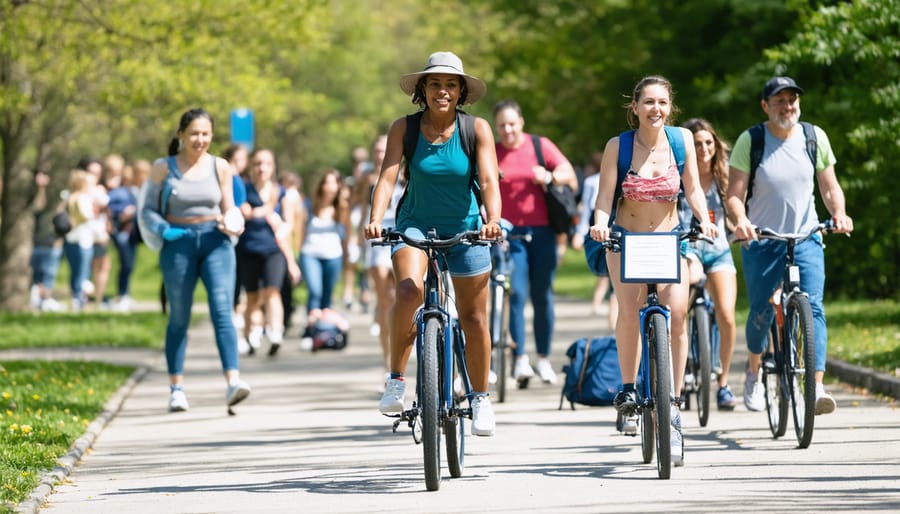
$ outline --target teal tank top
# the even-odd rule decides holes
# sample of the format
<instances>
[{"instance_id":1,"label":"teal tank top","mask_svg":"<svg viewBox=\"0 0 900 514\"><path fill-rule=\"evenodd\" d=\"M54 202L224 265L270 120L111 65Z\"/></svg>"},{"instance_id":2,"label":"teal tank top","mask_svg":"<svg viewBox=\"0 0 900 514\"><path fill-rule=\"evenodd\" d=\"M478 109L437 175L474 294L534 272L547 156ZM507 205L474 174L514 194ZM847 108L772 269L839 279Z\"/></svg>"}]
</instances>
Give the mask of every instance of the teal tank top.
<instances>
[{"instance_id":1,"label":"teal tank top","mask_svg":"<svg viewBox=\"0 0 900 514\"><path fill-rule=\"evenodd\" d=\"M467 230L479 230L481 223L479 208L472 187L472 177L470 171L469 160L462 147L458 121L451 139L442 144L432 144L419 133L415 152L409 164L410 177L406 192L397 212L397 229L416 228L426 233L428 229L435 228L440 237L448 237Z\"/></svg>"}]
</instances>

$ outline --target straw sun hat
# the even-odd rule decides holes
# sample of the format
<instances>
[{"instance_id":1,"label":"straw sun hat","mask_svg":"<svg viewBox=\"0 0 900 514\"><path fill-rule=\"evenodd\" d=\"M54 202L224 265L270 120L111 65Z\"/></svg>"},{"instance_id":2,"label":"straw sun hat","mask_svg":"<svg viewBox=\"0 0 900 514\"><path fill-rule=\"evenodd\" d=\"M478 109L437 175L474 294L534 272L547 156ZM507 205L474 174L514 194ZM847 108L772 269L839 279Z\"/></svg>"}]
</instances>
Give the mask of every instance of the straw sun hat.
<instances>
[{"instance_id":1,"label":"straw sun hat","mask_svg":"<svg viewBox=\"0 0 900 514\"><path fill-rule=\"evenodd\" d=\"M468 92L465 104L473 104L486 93L486 84L480 79L465 73L461 59L451 52L437 52L430 55L426 64L422 71L403 75L400 80L400 86L403 92L410 96L414 93L416 84L421 76L429 74L452 74L461 76L465 78Z\"/></svg>"}]
</instances>

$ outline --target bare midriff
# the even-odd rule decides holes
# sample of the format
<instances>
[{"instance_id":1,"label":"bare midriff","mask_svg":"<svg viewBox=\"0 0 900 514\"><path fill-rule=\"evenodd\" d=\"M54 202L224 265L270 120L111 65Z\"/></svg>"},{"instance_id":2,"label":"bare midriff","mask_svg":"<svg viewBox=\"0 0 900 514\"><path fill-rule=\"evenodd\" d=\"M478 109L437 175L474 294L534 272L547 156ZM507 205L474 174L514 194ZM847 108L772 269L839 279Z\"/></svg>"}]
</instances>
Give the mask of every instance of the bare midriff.
<instances>
[{"instance_id":1,"label":"bare midriff","mask_svg":"<svg viewBox=\"0 0 900 514\"><path fill-rule=\"evenodd\" d=\"M666 232L671 231L678 227L679 221L676 202L639 202L622 198L617 208L614 223L631 232Z\"/></svg>"}]
</instances>

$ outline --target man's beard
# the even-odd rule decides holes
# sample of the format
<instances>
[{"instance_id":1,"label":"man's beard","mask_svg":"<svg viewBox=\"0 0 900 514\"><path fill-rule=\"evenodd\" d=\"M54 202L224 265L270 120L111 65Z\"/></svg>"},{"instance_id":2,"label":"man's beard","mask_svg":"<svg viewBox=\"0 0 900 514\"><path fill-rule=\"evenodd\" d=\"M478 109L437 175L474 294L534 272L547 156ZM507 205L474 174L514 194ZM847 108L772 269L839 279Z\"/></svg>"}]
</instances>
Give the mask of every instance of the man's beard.
<instances>
[{"instance_id":1,"label":"man's beard","mask_svg":"<svg viewBox=\"0 0 900 514\"><path fill-rule=\"evenodd\" d=\"M799 122L800 114L800 109L798 108L795 113L791 116L786 118L780 116L775 118L774 123L781 128L788 130L793 128Z\"/></svg>"}]
</instances>

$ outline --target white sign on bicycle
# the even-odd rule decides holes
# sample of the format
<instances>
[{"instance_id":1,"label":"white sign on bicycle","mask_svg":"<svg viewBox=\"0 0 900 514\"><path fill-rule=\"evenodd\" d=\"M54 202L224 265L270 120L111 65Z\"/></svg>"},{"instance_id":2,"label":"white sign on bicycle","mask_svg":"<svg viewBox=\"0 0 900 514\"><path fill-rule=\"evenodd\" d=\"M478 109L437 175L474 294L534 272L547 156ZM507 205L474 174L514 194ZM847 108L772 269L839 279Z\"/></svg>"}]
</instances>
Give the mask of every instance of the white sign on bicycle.
<instances>
[{"instance_id":1,"label":"white sign on bicycle","mask_svg":"<svg viewBox=\"0 0 900 514\"><path fill-rule=\"evenodd\" d=\"M624 233L622 239L622 255L621 278L622 282L641 283L675 283L680 282L680 241L677 233Z\"/></svg>"}]
</instances>

